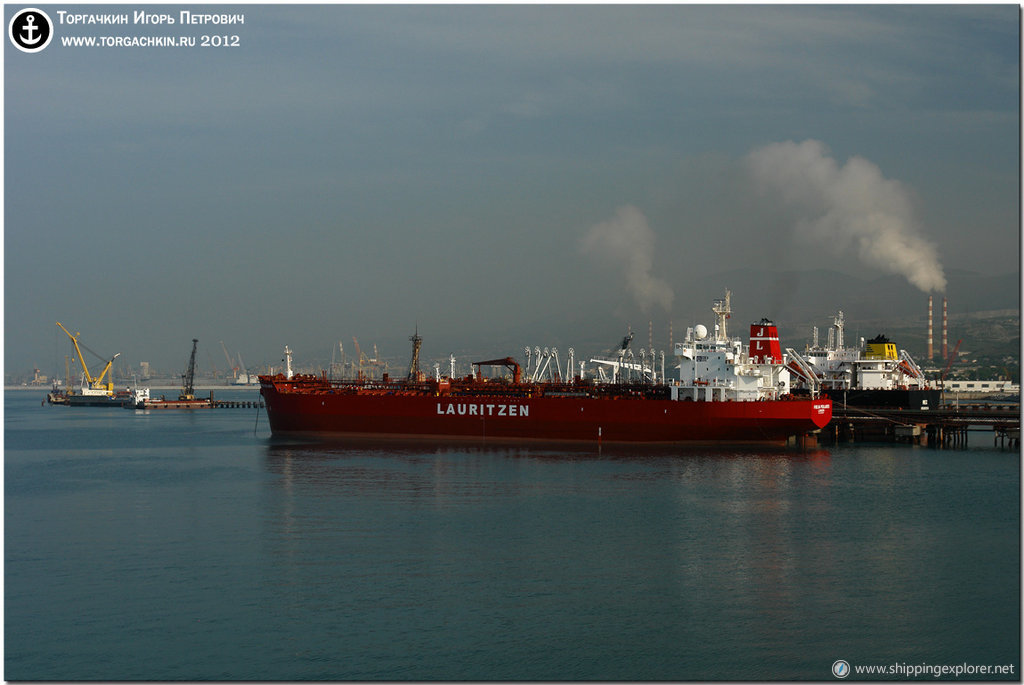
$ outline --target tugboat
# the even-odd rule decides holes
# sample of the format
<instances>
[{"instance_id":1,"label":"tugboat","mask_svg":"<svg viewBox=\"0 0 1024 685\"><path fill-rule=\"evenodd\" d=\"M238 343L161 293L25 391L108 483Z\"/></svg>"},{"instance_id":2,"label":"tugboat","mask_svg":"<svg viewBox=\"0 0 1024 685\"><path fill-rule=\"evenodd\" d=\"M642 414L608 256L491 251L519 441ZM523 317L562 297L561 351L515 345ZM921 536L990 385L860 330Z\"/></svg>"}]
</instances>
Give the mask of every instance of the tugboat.
<instances>
[{"instance_id":1,"label":"tugboat","mask_svg":"<svg viewBox=\"0 0 1024 685\"><path fill-rule=\"evenodd\" d=\"M715 301L713 310L718 318L713 333L701 324L688 330L685 341L674 345L677 377L670 380L655 372L653 350L637 359L627 349L628 337L615 360L592 360L612 369L611 381L576 375L573 363L544 377L556 355L537 355L537 367L526 374L513 357L474 362L475 373L462 378L446 377L427 378L417 369L420 336L414 336L413 362L406 379L337 380L321 375L300 375L292 373L290 348L285 347L286 373L259 377L273 435L398 436L409 438L451 438L490 441L550 441L648 443L785 443L791 438L801 439L820 430L831 420L832 404L828 398L790 395L789 357L781 351L776 325L766 320L751 326L749 343L728 337L726 325L731 313L728 290L724 299ZM480 368L486 366L505 367L508 377L485 379Z\"/></svg>"},{"instance_id":2,"label":"tugboat","mask_svg":"<svg viewBox=\"0 0 1024 685\"><path fill-rule=\"evenodd\" d=\"M67 394L63 386L61 386L60 381L54 378L51 391L47 395L47 403L52 404L67 404Z\"/></svg>"}]
</instances>

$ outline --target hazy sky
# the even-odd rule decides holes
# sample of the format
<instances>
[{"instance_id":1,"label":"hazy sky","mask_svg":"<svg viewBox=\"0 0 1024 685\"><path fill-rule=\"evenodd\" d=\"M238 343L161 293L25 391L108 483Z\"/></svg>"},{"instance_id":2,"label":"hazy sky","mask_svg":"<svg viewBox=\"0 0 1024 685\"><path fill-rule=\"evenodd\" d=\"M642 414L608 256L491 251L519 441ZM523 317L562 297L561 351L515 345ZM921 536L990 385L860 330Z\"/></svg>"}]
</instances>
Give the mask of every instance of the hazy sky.
<instances>
[{"instance_id":1,"label":"hazy sky","mask_svg":"<svg viewBox=\"0 0 1024 685\"><path fill-rule=\"evenodd\" d=\"M286 343L300 359L327 359L338 340L404 357L417 324L429 358L480 342L479 354L520 354L524 344L544 345L556 314L585 329L680 315L691 279L741 267L790 269L835 268L849 273L906 275L908 288L940 289L949 268L1010 273L1019 270L1019 13L1017 5L914 6L253 6L37 5L56 20L59 13L222 11L244 14L243 26L57 25L52 43L38 55L21 53L6 40L4 76L5 136L5 362L8 373L37 366L53 374L71 346L53 322L60 320L96 351L179 371L198 337L201 363L223 361L220 340L252 365L277 362ZM62 36L238 35L238 48L66 47ZM20 6L6 5L5 27Z\"/></svg>"}]
</instances>

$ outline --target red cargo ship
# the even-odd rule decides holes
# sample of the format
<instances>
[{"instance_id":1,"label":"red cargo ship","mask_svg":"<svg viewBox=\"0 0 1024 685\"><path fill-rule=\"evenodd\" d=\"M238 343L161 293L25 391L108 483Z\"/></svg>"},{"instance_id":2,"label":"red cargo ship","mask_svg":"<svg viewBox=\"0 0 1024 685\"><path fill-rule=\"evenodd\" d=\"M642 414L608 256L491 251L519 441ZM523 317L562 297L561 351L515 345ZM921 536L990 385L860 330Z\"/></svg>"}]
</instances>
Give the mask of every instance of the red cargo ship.
<instances>
[{"instance_id":1,"label":"red cargo ship","mask_svg":"<svg viewBox=\"0 0 1024 685\"><path fill-rule=\"evenodd\" d=\"M826 398L789 395L789 356L782 353L775 324L765 320L751 326L749 345L726 337L726 323L730 313L728 290L724 300L717 300L713 309L719 318L712 338L703 325L689 330L685 341L675 345L677 378L664 380L664 354L660 376L655 370L655 353L643 351L635 358L626 339L616 358L590 360L600 368L598 379L576 375L572 381L563 381L556 354L538 352L535 364L524 369L511 357L473 363L477 372L467 377L423 379L417 368L419 337L414 335L413 361L408 379L334 380L321 376L291 374L290 350L286 348L287 374L259 377L272 432L276 435L400 436L410 438L460 438L478 440L517 440L655 443L713 442L740 443L782 443L814 433L830 422L832 403ZM483 378L481 367L504 366L510 374L504 378Z\"/></svg>"}]
</instances>

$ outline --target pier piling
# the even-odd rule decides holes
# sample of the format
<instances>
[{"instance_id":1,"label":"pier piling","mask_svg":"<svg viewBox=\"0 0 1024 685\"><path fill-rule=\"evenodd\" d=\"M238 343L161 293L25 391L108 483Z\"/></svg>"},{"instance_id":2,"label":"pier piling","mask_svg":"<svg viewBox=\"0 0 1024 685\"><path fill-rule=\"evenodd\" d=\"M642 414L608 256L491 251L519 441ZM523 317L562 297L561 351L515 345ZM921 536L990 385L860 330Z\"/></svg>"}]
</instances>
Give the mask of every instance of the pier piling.
<instances>
[{"instance_id":1,"label":"pier piling","mask_svg":"<svg viewBox=\"0 0 1024 685\"><path fill-rule=\"evenodd\" d=\"M940 448L961 448L967 445L970 432L993 431L994 446L1015 449L1020 447L1020 405L976 405L956 407L947 406L925 411L887 408L872 408L846 407L836 404L833 409L833 428L821 433L821 439L830 439L833 443L862 441L877 442L900 442Z\"/></svg>"}]
</instances>

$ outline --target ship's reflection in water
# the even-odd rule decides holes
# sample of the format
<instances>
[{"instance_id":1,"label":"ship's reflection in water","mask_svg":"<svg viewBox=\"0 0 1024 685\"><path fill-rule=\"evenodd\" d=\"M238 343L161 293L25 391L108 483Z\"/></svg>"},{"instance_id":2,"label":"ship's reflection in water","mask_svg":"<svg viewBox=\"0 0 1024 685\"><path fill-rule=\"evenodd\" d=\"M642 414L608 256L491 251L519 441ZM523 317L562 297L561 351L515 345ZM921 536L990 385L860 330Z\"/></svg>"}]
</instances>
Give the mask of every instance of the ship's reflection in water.
<instances>
[{"instance_id":1,"label":"ship's reflection in water","mask_svg":"<svg viewBox=\"0 0 1024 685\"><path fill-rule=\"evenodd\" d=\"M275 439L266 446L266 465L269 472L280 476L282 485L286 490L300 485L330 491L335 495L368 495L393 501L431 501L439 506L477 503L483 498L513 496L550 489L567 495L580 488L593 489L592 476L607 483L637 481L691 480L712 477L740 485L752 478L768 484L784 480L794 464L812 465L819 473L828 465L830 451L763 447L716 448L689 446L595 446L536 443L521 445L486 445L398 440L348 439L342 442Z\"/></svg>"},{"instance_id":2,"label":"ship's reflection in water","mask_svg":"<svg viewBox=\"0 0 1024 685\"><path fill-rule=\"evenodd\" d=\"M910 639L930 659L966 645L995 664L1007 647L982 621L968 620L935 598L958 597L956 606L976 601L999 626L1015 625L1014 602L1000 603L997 578L1013 577L1017 546L1004 558L995 548L1015 539L1012 515L980 529L957 522L992 519L987 503L969 493L996 493L1012 504L1014 488L1000 486L1005 469L997 460L965 481L961 465L933 452L862 447L810 451L752 448L566 448L562 446L489 446L395 443L319 443L274 441L265 447L265 520L269 575L287 609L306 619L314 606L320 630L335 631L353 649L390 669L350 674L367 678L582 680L823 679L841 652L886 661L905 659ZM961 545L986 564L951 567L943 555L949 544ZM946 517L952 490L956 492L957 518ZM972 580L980 568L988 582Z\"/></svg>"}]
</instances>

